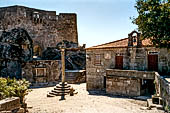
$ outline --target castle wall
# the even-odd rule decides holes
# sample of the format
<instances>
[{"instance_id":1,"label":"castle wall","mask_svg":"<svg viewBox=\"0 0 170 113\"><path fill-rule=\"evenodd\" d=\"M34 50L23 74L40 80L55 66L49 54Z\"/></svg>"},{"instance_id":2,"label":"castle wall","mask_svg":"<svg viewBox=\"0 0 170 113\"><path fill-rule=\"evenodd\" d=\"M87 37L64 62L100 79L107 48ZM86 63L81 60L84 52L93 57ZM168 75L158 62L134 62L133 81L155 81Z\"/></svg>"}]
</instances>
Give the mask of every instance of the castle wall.
<instances>
[{"instance_id":1,"label":"castle wall","mask_svg":"<svg viewBox=\"0 0 170 113\"><path fill-rule=\"evenodd\" d=\"M78 44L77 24L77 21L76 14L72 13L61 13L58 15L57 16L55 11L48 11L35 9L22 6L11 6L9 7L1 7L0 10L0 35L4 29L5 30L7 31L10 30L14 28L19 28L17 27L23 28L27 31L30 37L32 38L33 42L33 46L34 46L38 45L42 51L48 47L55 47L57 43L62 41L63 40L71 41L77 44Z\"/></svg>"}]
</instances>

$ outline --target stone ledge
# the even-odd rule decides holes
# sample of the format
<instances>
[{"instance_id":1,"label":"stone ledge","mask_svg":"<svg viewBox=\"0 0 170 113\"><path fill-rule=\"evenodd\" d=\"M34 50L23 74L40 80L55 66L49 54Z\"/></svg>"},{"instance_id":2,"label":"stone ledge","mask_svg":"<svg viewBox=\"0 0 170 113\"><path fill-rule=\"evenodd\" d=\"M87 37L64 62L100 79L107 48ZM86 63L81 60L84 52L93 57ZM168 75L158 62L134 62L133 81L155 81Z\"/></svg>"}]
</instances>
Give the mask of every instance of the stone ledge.
<instances>
[{"instance_id":1,"label":"stone ledge","mask_svg":"<svg viewBox=\"0 0 170 113\"><path fill-rule=\"evenodd\" d=\"M131 70L126 70L112 69L107 69L106 72L107 77L112 77L116 76L121 77L133 78L148 79L155 79L155 72L149 71L145 71Z\"/></svg>"},{"instance_id":2,"label":"stone ledge","mask_svg":"<svg viewBox=\"0 0 170 113\"><path fill-rule=\"evenodd\" d=\"M0 101L0 112L3 111L11 111L17 109L21 107L20 102L20 101L19 97L11 97L13 98L8 98L1 100Z\"/></svg>"}]
</instances>

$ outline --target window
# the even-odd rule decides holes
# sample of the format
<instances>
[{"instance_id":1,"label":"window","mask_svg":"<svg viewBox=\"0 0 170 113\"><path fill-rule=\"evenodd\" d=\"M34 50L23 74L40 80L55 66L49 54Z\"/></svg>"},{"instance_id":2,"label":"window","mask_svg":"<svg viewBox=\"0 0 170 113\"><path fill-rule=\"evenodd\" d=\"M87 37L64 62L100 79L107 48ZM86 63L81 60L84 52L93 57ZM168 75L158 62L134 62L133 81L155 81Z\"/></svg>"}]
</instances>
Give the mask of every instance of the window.
<instances>
[{"instance_id":1,"label":"window","mask_svg":"<svg viewBox=\"0 0 170 113\"><path fill-rule=\"evenodd\" d=\"M44 76L44 69L37 69L37 76Z\"/></svg>"},{"instance_id":2,"label":"window","mask_svg":"<svg viewBox=\"0 0 170 113\"><path fill-rule=\"evenodd\" d=\"M36 67L35 70L36 72L35 77L45 77L46 75L46 68L40 67Z\"/></svg>"},{"instance_id":3,"label":"window","mask_svg":"<svg viewBox=\"0 0 170 113\"><path fill-rule=\"evenodd\" d=\"M95 56L94 63L96 65L101 65L101 55L100 54L96 54Z\"/></svg>"}]
</instances>

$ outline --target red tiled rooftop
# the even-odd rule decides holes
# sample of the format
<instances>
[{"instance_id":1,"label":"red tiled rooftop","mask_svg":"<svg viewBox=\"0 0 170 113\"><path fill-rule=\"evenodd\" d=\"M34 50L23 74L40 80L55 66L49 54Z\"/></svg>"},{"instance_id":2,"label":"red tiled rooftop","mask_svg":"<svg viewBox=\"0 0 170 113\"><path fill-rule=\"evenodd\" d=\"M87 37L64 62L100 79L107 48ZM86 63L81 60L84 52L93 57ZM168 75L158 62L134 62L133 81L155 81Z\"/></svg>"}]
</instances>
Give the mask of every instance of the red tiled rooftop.
<instances>
[{"instance_id":1,"label":"red tiled rooftop","mask_svg":"<svg viewBox=\"0 0 170 113\"><path fill-rule=\"evenodd\" d=\"M86 49L98 49L111 48L117 48L121 47L119 48L124 47L128 47L128 38L123 38L125 39L122 39L115 41L103 44L95 46L93 46ZM146 46L144 47L148 46L152 46L152 44L150 40L149 39L146 39L142 40L142 46Z\"/></svg>"}]
</instances>

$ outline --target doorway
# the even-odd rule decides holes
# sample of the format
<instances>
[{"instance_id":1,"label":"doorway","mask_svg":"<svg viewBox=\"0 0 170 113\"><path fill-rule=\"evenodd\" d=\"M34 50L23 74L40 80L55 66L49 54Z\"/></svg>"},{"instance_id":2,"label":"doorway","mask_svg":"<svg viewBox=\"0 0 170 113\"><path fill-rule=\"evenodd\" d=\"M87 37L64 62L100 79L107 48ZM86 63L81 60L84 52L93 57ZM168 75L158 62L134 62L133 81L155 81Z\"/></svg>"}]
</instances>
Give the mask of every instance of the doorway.
<instances>
[{"instance_id":1,"label":"doorway","mask_svg":"<svg viewBox=\"0 0 170 113\"><path fill-rule=\"evenodd\" d=\"M145 79L141 80L141 95L144 96L150 96L154 94L155 92L155 87L154 80L150 79Z\"/></svg>"},{"instance_id":2,"label":"doorway","mask_svg":"<svg viewBox=\"0 0 170 113\"><path fill-rule=\"evenodd\" d=\"M149 54L148 57L148 70L151 71L158 71L158 55L156 54Z\"/></svg>"},{"instance_id":3,"label":"doorway","mask_svg":"<svg viewBox=\"0 0 170 113\"><path fill-rule=\"evenodd\" d=\"M118 69L123 69L123 56L116 56L115 59L115 68Z\"/></svg>"},{"instance_id":4,"label":"doorway","mask_svg":"<svg viewBox=\"0 0 170 113\"><path fill-rule=\"evenodd\" d=\"M106 76L104 76L104 89L106 89Z\"/></svg>"}]
</instances>

